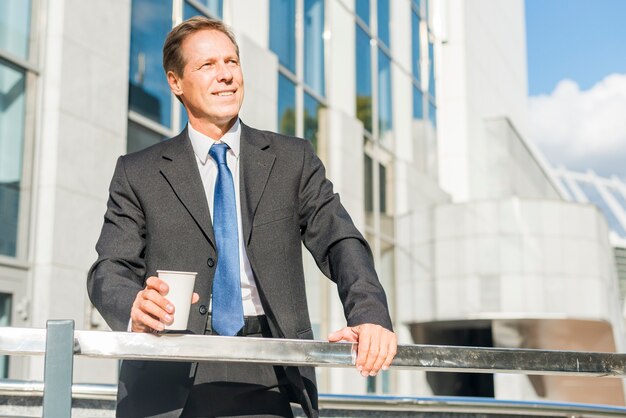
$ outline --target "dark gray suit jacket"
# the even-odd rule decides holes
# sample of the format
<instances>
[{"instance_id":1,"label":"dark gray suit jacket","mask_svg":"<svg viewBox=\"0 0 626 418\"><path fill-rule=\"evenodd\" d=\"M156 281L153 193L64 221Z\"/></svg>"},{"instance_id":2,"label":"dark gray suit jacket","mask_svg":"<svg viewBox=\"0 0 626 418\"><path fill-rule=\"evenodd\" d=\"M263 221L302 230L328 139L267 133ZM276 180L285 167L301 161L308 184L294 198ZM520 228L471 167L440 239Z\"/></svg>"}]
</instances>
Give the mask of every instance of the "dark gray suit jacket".
<instances>
[{"instance_id":1,"label":"dark gray suit jacket","mask_svg":"<svg viewBox=\"0 0 626 418\"><path fill-rule=\"evenodd\" d=\"M375 323L391 329L386 297L375 272L369 247L354 225L326 177L324 168L308 141L250 128L242 123L240 158L240 196L244 241L273 337L309 339L313 336L307 307L301 249L303 241L324 274L336 282L348 325ZM215 268L213 261L218 259L209 210L190 140L185 130L178 136L141 151L119 158L110 187L110 194L101 235L96 247L99 256L87 275L90 299L114 331L126 331L129 322L132 303L148 277L156 274L156 269L198 272L195 288L201 301L193 307L189 319L189 330L196 334L204 333L207 317L199 312L198 305L208 305ZM118 416L177 416L184 405L194 377L195 364L182 363L124 361L121 369L118 396ZM313 368L285 367L286 374L292 385L292 400L301 404L309 416L317 416L317 395Z\"/></svg>"}]
</instances>

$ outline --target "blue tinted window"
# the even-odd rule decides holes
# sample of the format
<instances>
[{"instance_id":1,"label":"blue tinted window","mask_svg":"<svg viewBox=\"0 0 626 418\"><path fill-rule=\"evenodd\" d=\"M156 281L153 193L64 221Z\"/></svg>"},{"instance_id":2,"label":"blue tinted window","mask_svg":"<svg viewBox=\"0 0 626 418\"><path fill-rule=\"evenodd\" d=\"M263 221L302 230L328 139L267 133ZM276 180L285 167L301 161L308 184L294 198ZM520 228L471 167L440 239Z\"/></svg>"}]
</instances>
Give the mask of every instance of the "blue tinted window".
<instances>
[{"instance_id":1,"label":"blue tinted window","mask_svg":"<svg viewBox=\"0 0 626 418\"><path fill-rule=\"evenodd\" d=\"M420 80L419 61L420 63L420 19L416 13L412 11L412 37L411 41L412 53L412 75L416 80Z\"/></svg>"},{"instance_id":2,"label":"blue tinted window","mask_svg":"<svg viewBox=\"0 0 626 418\"><path fill-rule=\"evenodd\" d=\"M390 46L390 39L389 20L390 22L389 0L378 0L377 5L377 15L378 37L382 42L388 46Z\"/></svg>"},{"instance_id":3,"label":"blue tinted window","mask_svg":"<svg viewBox=\"0 0 626 418\"><path fill-rule=\"evenodd\" d=\"M129 85L129 108L146 117L169 128L171 127L171 94L162 67L162 49L163 41L172 27L172 17L171 1L143 0L133 0L132 5Z\"/></svg>"},{"instance_id":4,"label":"blue tinted window","mask_svg":"<svg viewBox=\"0 0 626 418\"><path fill-rule=\"evenodd\" d=\"M185 3L183 9L183 19L185 20L198 15L204 15L201 11L194 6L188 3Z\"/></svg>"},{"instance_id":5,"label":"blue tinted window","mask_svg":"<svg viewBox=\"0 0 626 418\"><path fill-rule=\"evenodd\" d=\"M423 104L423 95L420 89L413 85L413 119L423 119L424 115Z\"/></svg>"},{"instance_id":6,"label":"blue tinted window","mask_svg":"<svg viewBox=\"0 0 626 418\"><path fill-rule=\"evenodd\" d=\"M278 131L283 134L290 135L296 135L296 105L295 84L282 74L279 74L278 87Z\"/></svg>"},{"instance_id":7,"label":"blue tinted window","mask_svg":"<svg viewBox=\"0 0 626 418\"><path fill-rule=\"evenodd\" d=\"M381 136L386 132L392 129L392 99L391 82L391 62L389 57L379 49L378 54L378 115L379 119L378 121L379 131Z\"/></svg>"},{"instance_id":8,"label":"blue tinted window","mask_svg":"<svg viewBox=\"0 0 626 418\"><path fill-rule=\"evenodd\" d=\"M19 216L19 207L21 187L25 117L25 73L21 70L14 69L0 59L0 254L13 257L17 255L17 236Z\"/></svg>"},{"instance_id":9,"label":"blue tinted window","mask_svg":"<svg viewBox=\"0 0 626 418\"><path fill-rule=\"evenodd\" d=\"M291 0L270 0L270 49L277 54L280 63L294 74L296 71L295 67L296 55L295 32L295 1Z\"/></svg>"},{"instance_id":10,"label":"blue tinted window","mask_svg":"<svg viewBox=\"0 0 626 418\"><path fill-rule=\"evenodd\" d=\"M202 5L206 7L213 17L222 19L223 15L223 0L198 0ZM187 17L184 18L187 19Z\"/></svg>"},{"instance_id":11,"label":"blue tinted window","mask_svg":"<svg viewBox=\"0 0 626 418\"><path fill-rule=\"evenodd\" d=\"M434 66L434 47L433 43L429 40L428 44L429 64L429 87L428 89L431 96L435 97L436 94L435 89Z\"/></svg>"},{"instance_id":12,"label":"blue tinted window","mask_svg":"<svg viewBox=\"0 0 626 418\"><path fill-rule=\"evenodd\" d=\"M362 121L366 130L372 132L372 78L371 59L370 38L357 24L356 29L356 91L357 95L356 100L356 109L358 119Z\"/></svg>"},{"instance_id":13,"label":"blue tinted window","mask_svg":"<svg viewBox=\"0 0 626 418\"><path fill-rule=\"evenodd\" d=\"M304 0L304 82L321 96L325 96L324 59L324 42L323 38L324 26L324 0Z\"/></svg>"},{"instance_id":14,"label":"blue tinted window","mask_svg":"<svg viewBox=\"0 0 626 418\"><path fill-rule=\"evenodd\" d=\"M370 26L370 0L355 0L355 11L357 15L366 25Z\"/></svg>"},{"instance_id":15,"label":"blue tinted window","mask_svg":"<svg viewBox=\"0 0 626 418\"><path fill-rule=\"evenodd\" d=\"M27 61L29 53L30 33L31 2L28 0L2 0L0 3L0 49L7 51Z\"/></svg>"},{"instance_id":16,"label":"blue tinted window","mask_svg":"<svg viewBox=\"0 0 626 418\"><path fill-rule=\"evenodd\" d=\"M306 93L304 95L304 137L312 142L315 149L317 149L317 145L319 128L319 112L322 106L323 105L310 95Z\"/></svg>"},{"instance_id":17,"label":"blue tinted window","mask_svg":"<svg viewBox=\"0 0 626 418\"><path fill-rule=\"evenodd\" d=\"M437 118L436 120L437 113L437 109L433 103L429 101L429 120L433 128L436 129L437 125Z\"/></svg>"}]
</instances>

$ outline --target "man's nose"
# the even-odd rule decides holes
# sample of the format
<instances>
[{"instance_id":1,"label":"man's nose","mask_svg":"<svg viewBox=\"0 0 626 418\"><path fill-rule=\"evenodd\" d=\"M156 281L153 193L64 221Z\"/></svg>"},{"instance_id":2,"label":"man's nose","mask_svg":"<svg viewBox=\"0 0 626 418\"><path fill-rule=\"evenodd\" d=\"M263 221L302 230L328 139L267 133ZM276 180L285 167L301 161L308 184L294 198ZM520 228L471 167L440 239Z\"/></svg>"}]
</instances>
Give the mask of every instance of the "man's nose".
<instances>
[{"instance_id":1,"label":"man's nose","mask_svg":"<svg viewBox=\"0 0 626 418\"><path fill-rule=\"evenodd\" d=\"M232 80L233 76L231 69L229 68L227 64L222 62L223 63L218 64L218 68L217 77L218 81L227 81L225 82Z\"/></svg>"}]
</instances>

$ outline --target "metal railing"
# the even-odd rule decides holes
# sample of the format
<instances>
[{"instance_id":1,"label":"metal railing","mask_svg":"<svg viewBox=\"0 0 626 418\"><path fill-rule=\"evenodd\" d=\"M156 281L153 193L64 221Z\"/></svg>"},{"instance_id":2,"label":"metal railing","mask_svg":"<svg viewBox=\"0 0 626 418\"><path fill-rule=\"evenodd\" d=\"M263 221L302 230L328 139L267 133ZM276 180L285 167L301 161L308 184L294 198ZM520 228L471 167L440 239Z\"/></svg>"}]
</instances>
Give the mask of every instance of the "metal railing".
<instances>
[{"instance_id":1,"label":"metal railing","mask_svg":"<svg viewBox=\"0 0 626 418\"><path fill-rule=\"evenodd\" d=\"M11 355L45 355L44 383L42 387L44 416L69 417L71 413L73 356L160 361L218 361L264 363L280 365L330 367L353 367L355 360L356 343L331 343L320 341L164 334L160 335L119 332L88 331L74 330L73 321L49 321L46 329L16 328L0 328L0 354ZM392 364L392 368L425 371L439 371L590 376L622 378L626 375L626 354L610 353L466 347L419 345L401 345ZM619 408L619 413L626 417L626 408Z\"/></svg>"}]
</instances>

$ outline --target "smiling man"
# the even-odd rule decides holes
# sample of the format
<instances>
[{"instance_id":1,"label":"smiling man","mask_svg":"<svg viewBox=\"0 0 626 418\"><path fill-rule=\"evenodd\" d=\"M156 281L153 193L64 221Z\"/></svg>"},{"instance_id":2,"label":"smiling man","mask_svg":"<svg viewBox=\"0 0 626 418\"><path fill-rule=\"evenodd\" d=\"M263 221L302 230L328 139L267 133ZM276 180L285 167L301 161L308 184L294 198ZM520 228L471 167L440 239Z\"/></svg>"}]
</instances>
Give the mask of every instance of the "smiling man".
<instances>
[{"instance_id":1,"label":"smiling man","mask_svg":"<svg viewBox=\"0 0 626 418\"><path fill-rule=\"evenodd\" d=\"M178 136L136 153L120 157L110 187L110 196L101 235L96 247L99 256L88 274L89 297L114 331L157 332L173 321L176 311L167 298L168 286L156 276L156 269L198 272L188 330L195 334L309 339L313 337L307 308L301 250L303 242L325 275L337 283L348 326L328 336L330 341L358 341L357 369L364 376L374 375L389 366L396 352L396 337L392 330L385 295L375 272L369 247L354 225L325 176L324 168L308 141L248 127L238 117L244 95L244 82L236 39L223 22L195 16L172 29L163 48L163 65L170 88L187 109L189 124ZM308 416L318 416L314 369L240 363L201 363L124 361L120 372L117 417L292 416L290 402L299 403Z\"/></svg>"}]
</instances>

